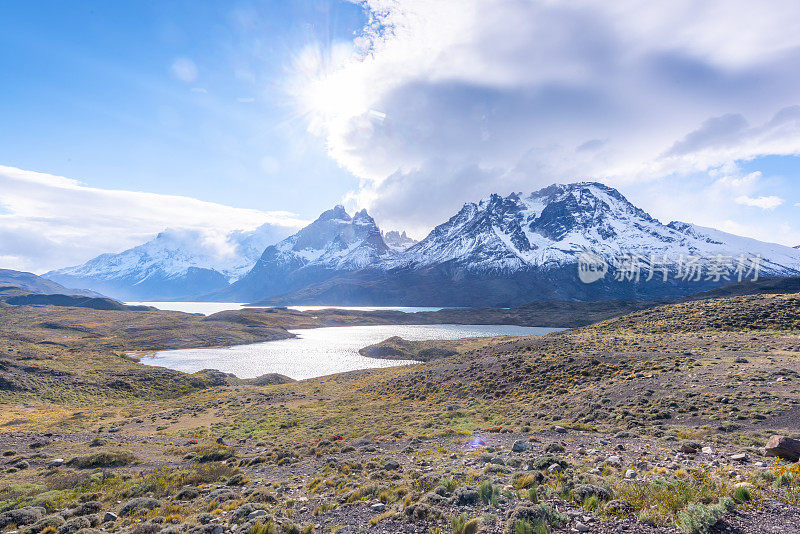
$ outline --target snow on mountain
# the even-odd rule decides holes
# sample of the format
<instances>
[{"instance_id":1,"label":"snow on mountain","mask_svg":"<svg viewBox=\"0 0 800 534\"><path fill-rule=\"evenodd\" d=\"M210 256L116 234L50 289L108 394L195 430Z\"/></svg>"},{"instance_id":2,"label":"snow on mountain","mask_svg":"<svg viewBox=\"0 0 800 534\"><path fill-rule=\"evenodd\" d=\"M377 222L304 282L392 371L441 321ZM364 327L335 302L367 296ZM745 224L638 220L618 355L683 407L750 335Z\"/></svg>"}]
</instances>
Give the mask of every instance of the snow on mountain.
<instances>
[{"instance_id":1,"label":"snow on mountain","mask_svg":"<svg viewBox=\"0 0 800 534\"><path fill-rule=\"evenodd\" d=\"M191 229L167 229L150 241L119 253L107 253L94 258L81 265L57 270L44 274L47 278L62 283L78 284L129 300L143 300L159 298L172 298L208 292L225 286L250 270L265 248L285 236L288 230L284 227L265 224L252 231L237 230L226 235L209 233Z\"/></svg>"},{"instance_id":2,"label":"snow on mountain","mask_svg":"<svg viewBox=\"0 0 800 534\"><path fill-rule=\"evenodd\" d=\"M419 242L407 236L405 230L401 233L397 231L387 231L383 236L384 241L388 247L396 252L402 252Z\"/></svg>"},{"instance_id":3,"label":"snow on mountain","mask_svg":"<svg viewBox=\"0 0 800 534\"><path fill-rule=\"evenodd\" d=\"M705 262L721 255L734 257L759 255L763 258L762 273L790 275L800 274L800 253L789 247L767 243L685 223L675 222L665 225L630 203L616 190L598 183L584 182L565 185L553 185L526 196L517 193L504 197L493 195L477 203L468 203L450 220L437 227L424 239L393 260L387 267L417 270L437 265L448 264L476 273L504 273L561 267L575 263L584 251L591 251L612 263L628 253L647 261L654 256L676 262L681 256L701 256Z\"/></svg>"},{"instance_id":4,"label":"snow on mountain","mask_svg":"<svg viewBox=\"0 0 800 534\"><path fill-rule=\"evenodd\" d=\"M351 217L340 204L331 209L321 214L318 219L295 234L272 246L267 247L251 271L223 294L229 295L261 298L295 289L311 283L317 283L342 272L349 272L381 265L396 254L385 242L374 220L364 209Z\"/></svg>"},{"instance_id":5,"label":"snow on mountain","mask_svg":"<svg viewBox=\"0 0 800 534\"><path fill-rule=\"evenodd\" d=\"M301 265L302 267L317 266L342 270L354 270L378 263L387 255L391 253L373 219L363 209L351 217L340 204L320 215L318 219L292 236L265 250L259 262L268 261L276 261L280 263Z\"/></svg>"},{"instance_id":6,"label":"snow on mountain","mask_svg":"<svg viewBox=\"0 0 800 534\"><path fill-rule=\"evenodd\" d=\"M706 274L712 263L726 257L732 272L739 257L760 258L760 275L800 275L800 249L770 244L679 221L663 224L629 202L617 190L596 182L550 186L530 194L492 195L476 203L468 203L449 220L433 229L427 237L416 244L402 232L382 233L365 209L350 216L341 205L325 212L308 226L276 243L280 229L266 225L254 231L215 236L184 230L168 230L149 242L118 254L104 254L82 265L48 273L47 278L72 287L86 287L124 300L199 299L335 304L478 305L518 304L544 299L667 298L704 290L728 280L677 279L681 259L696 258ZM579 281L577 263L587 251L604 260L615 275L622 271L621 259L635 256L646 276L651 263L667 269L674 277L665 284L624 284L614 275L588 285Z\"/></svg>"}]
</instances>

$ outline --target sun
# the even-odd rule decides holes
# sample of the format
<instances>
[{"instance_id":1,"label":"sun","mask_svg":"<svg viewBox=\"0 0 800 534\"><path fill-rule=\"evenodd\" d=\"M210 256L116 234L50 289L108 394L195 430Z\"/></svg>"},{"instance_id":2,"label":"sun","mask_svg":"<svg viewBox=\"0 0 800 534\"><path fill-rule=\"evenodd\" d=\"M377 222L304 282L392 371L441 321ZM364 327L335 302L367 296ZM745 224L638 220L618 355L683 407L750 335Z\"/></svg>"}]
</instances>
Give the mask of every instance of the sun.
<instances>
[{"instance_id":1,"label":"sun","mask_svg":"<svg viewBox=\"0 0 800 534\"><path fill-rule=\"evenodd\" d=\"M290 92L301 114L308 117L311 122L319 121L330 122L345 119L363 114L369 111L368 99L360 79L361 63L362 59L351 43L342 42L324 46L317 43L305 46L294 59L292 68Z\"/></svg>"}]
</instances>

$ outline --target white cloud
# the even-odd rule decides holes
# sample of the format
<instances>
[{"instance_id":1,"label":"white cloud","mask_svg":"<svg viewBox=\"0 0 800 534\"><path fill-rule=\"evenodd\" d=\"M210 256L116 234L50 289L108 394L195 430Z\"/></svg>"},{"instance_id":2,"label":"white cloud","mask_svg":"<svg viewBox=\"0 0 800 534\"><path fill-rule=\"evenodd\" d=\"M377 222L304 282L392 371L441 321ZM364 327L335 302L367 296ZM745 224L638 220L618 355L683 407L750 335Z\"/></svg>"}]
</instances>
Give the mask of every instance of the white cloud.
<instances>
[{"instance_id":1,"label":"white cloud","mask_svg":"<svg viewBox=\"0 0 800 534\"><path fill-rule=\"evenodd\" d=\"M252 229L264 224L274 225L276 236L289 234L307 223L288 212L263 212L259 210L236 208L186 197L133 191L99 189L86 186L74 179L0 166L0 259L2 267L39 272L81 263L103 252L117 252L142 243L167 227L201 232L207 246L225 242L221 236L238 229Z\"/></svg>"},{"instance_id":2,"label":"white cloud","mask_svg":"<svg viewBox=\"0 0 800 534\"><path fill-rule=\"evenodd\" d=\"M327 56L312 46L299 55L293 89L300 108L309 118L310 130L325 137L330 155L363 180L359 189L349 196L351 203L367 207L388 227L431 226L452 214L452 207L492 192L528 191L553 182L598 179L617 186L660 181L665 196L672 178L722 169L734 162L767 154L800 154L800 71L793 67L800 58L800 3L789 0L758 4L743 0L653 2L582 0L566 3L547 0L439 0L365 0L373 18L351 48L339 46ZM727 196L727 206L737 197Z\"/></svg>"},{"instance_id":3,"label":"white cloud","mask_svg":"<svg viewBox=\"0 0 800 534\"><path fill-rule=\"evenodd\" d=\"M194 61L188 58L180 57L181 58L176 58L172 64L171 69L172 75L177 79L184 82L189 83L195 82L198 78L198 69Z\"/></svg>"},{"instance_id":4,"label":"white cloud","mask_svg":"<svg viewBox=\"0 0 800 534\"><path fill-rule=\"evenodd\" d=\"M735 198L736 203L748 206L760 208L766 210L771 210L783 204L784 200L776 196L769 196L751 197L744 195Z\"/></svg>"}]
</instances>

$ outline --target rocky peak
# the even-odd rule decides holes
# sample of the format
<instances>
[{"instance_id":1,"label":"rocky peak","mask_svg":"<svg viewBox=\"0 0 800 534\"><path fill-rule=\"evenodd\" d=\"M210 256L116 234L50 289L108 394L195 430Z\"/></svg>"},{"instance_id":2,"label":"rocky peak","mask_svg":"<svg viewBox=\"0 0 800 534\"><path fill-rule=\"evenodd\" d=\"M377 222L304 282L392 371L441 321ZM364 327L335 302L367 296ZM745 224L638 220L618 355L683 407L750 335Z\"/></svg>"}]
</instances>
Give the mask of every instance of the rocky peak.
<instances>
[{"instance_id":1,"label":"rocky peak","mask_svg":"<svg viewBox=\"0 0 800 534\"><path fill-rule=\"evenodd\" d=\"M393 230L386 232L383 236L384 241L390 249L400 252L416 244L418 241L408 237L405 231L401 232Z\"/></svg>"}]
</instances>

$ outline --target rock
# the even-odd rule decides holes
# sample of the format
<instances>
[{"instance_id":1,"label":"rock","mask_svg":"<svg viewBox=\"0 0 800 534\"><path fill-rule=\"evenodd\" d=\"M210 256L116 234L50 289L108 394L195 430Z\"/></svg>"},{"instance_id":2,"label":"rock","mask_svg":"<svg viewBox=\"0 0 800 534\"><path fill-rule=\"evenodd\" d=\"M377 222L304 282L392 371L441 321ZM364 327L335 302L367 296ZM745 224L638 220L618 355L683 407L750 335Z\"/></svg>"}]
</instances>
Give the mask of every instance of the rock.
<instances>
[{"instance_id":1,"label":"rock","mask_svg":"<svg viewBox=\"0 0 800 534\"><path fill-rule=\"evenodd\" d=\"M755 465L757 467L764 468L768 467L768 464L765 462L755 462L754 466Z\"/></svg>"},{"instance_id":2,"label":"rock","mask_svg":"<svg viewBox=\"0 0 800 534\"><path fill-rule=\"evenodd\" d=\"M25 461L26 460L22 460L18 462L17 462L12 466L20 470L29 468L30 466L29 462Z\"/></svg>"},{"instance_id":3,"label":"rock","mask_svg":"<svg viewBox=\"0 0 800 534\"><path fill-rule=\"evenodd\" d=\"M247 518L250 520L267 515L267 511L262 509L258 509L253 511L248 514Z\"/></svg>"},{"instance_id":4,"label":"rock","mask_svg":"<svg viewBox=\"0 0 800 534\"><path fill-rule=\"evenodd\" d=\"M257 511L259 511L264 507L260 504L256 503L244 503L235 510L232 514L230 518L230 523L237 523L244 520Z\"/></svg>"},{"instance_id":5,"label":"rock","mask_svg":"<svg viewBox=\"0 0 800 534\"><path fill-rule=\"evenodd\" d=\"M118 517L117 515L112 512L106 512L104 515L103 520L104 524L106 522L113 522L117 521Z\"/></svg>"},{"instance_id":6,"label":"rock","mask_svg":"<svg viewBox=\"0 0 800 534\"><path fill-rule=\"evenodd\" d=\"M530 449L530 447L531 447L529 443L521 440L518 440L513 443L512 448L512 452L524 452Z\"/></svg>"},{"instance_id":7,"label":"rock","mask_svg":"<svg viewBox=\"0 0 800 534\"><path fill-rule=\"evenodd\" d=\"M734 461L741 462L746 462L748 459L748 455L745 453L737 453L739 454L734 454L730 456L730 459Z\"/></svg>"},{"instance_id":8,"label":"rock","mask_svg":"<svg viewBox=\"0 0 800 534\"><path fill-rule=\"evenodd\" d=\"M616 467L620 466L622 462L620 456L614 455L610 456L608 456L604 462L608 464Z\"/></svg>"},{"instance_id":9,"label":"rock","mask_svg":"<svg viewBox=\"0 0 800 534\"><path fill-rule=\"evenodd\" d=\"M467 486L463 486L456 489L453 495L453 499L457 505L462 506L476 504L479 500L479 492L473 487Z\"/></svg>"},{"instance_id":10,"label":"rock","mask_svg":"<svg viewBox=\"0 0 800 534\"><path fill-rule=\"evenodd\" d=\"M119 427L113 427L108 430L109 433L116 433L121 431L121 428Z\"/></svg>"},{"instance_id":11,"label":"rock","mask_svg":"<svg viewBox=\"0 0 800 534\"><path fill-rule=\"evenodd\" d=\"M555 432L560 433L567 433L567 429L561 426L554 426L553 429Z\"/></svg>"},{"instance_id":12,"label":"rock","mask_svg":"<svg viewBox=\"0 0 800 534\"><path fill-rule=\"evenodd\" d=\"M704 454L712 455L715 452L713 448L709 446L706 446L702 448L701 452Z\"/></svg>"},{"instance_id":13,"label":"rock","mask_svg":"<svg viewBox=\"0 0 800 534\"><path fill-rule=\"evenodd\" d=\"M47 462L46 467L51 468L59 467L63 465L65 461L63 458L57 458Z\"/></svg>"},{"instance_id":14,"label":"rock","mask_svg":"<svg viewBox=\"0 0 800 534\"><path fill-rule=\"evenodd\" d=\"M398 470L400 467L400 463L394 460L390 460L385 463L384 467L387 471Z\"/></svg>"},{"instance_id":15,"label":"rock","mask_svg":"<svg viewBox=\"0 0 800 534\"><path fill-rule=\"evenodd\" d=\"M373 512L377 512L379 513L385 511L386 507L387 506L383 503L374 503L376 504L372 504L370 508Z\"/></svg>"},{"instance_id":16,"label":"rock","mask_svg":"<svg viewBox=\"0 0 800 534\"><path fill-rule=\"evenodd\" d=\"M773 435L769 439L765 447L766 456L778 457L787 461L796 462L800 459L800 441L785 436Z\"/></svg>"},{"instance_id":17,"label":"rock","mask_svg":"<svg viewBox=\"0 0 800 534\"><path fill-rule=\"evenodd\" d=\"M559 472L559 473L563 471L563 467L559 464L557 463L553 463L547 469L549 473Z\"/></svg>"},{"instance_id":18,"label":"rock","mask_svg":"<svg viewBox=\"0 0 800 534\"><path fill-rule=\"evenodd\" d=\"M576 522L575 529L579 532L588 532L590 531L590 527L580 522Z\"/></svg>"},{"instance_id":19,"label":"rock","mask_svg":"<svg viewBox=\"0 0 800 534\"><path fill-rule=\"evenodd\" d=\"M632 469L628 469L625 473L625 478L628 479L632 479L636 478L637 474L637 472L636 471Z\"/></svg>"}]
</instances>

